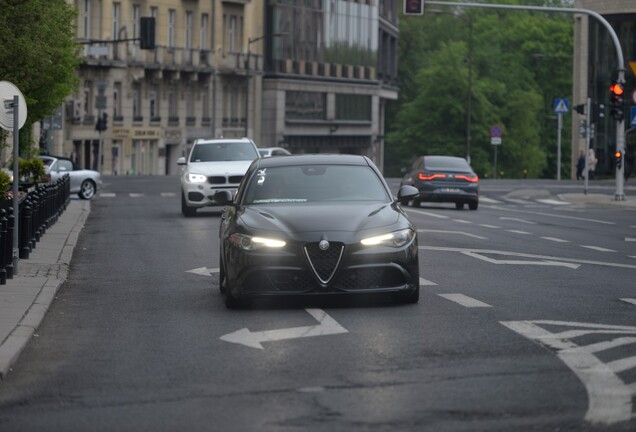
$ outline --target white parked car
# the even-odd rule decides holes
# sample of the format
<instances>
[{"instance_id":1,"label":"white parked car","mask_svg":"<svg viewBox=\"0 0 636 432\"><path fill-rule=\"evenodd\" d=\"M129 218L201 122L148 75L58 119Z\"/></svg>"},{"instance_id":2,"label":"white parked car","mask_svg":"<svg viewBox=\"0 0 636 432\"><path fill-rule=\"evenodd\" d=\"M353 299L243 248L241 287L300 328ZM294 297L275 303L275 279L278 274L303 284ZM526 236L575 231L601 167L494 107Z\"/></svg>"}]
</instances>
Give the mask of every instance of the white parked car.
<instances>
[{"instance_id":1,"label":"white parked car","mask_svg":"<svg viewBox=\"0 0 636 432\"><path fill-rule=\"evenodd\" d=\"M176 163L184 168L181 177L181 206L182 214L187 217L195 216L197 208L209 206L224 205L215 201L215 194L220 191L228 190L234 192L238 187L245 173L253 160L259 158L259 152L254 142L248 138L222 138L218 139L200 139L195 141L187 157L180 157Z\"/></svg>"},{"instance_id":2,"label":"white parked car","mask_svg":"<svg viewBox=\"0 0 636 432\"><path fill-rule=\"evenodd\" d=\"M94 197L102 183L101 179L101 175L98 171L86 169L80 169L76 167L71 159L63 157L44 155L37 157L42 160L44 164L46 174L50 177L50 181L54 182L65 175L69 174L70 180L70 193L78 195L80 199L89 200Z\"/></svg>"},{"instance_id":3,"label":"white parked car","mask_svg":"<svg viewBox=\"0 0 636 432\"><path fill-rule=\"evenodd\" d=\"M268 147L266 148L260 148L258 149L261 157L282 156L289 155L293 154L286 149L281 147Z\"/></svg>"}]
</instances>

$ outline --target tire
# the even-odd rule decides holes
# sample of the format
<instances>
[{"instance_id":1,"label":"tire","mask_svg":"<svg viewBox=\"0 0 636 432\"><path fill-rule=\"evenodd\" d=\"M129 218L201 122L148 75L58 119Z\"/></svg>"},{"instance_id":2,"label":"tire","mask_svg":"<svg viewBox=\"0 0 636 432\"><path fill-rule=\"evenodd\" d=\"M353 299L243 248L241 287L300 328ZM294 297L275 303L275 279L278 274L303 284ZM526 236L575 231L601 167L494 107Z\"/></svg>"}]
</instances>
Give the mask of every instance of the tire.
<instances>
[{"instance_id":1,"label":"tire","mask_svg":"<svg viewBox=\"0 0 636 432\"><path fill-rule=\"evenodd\" d=\"M468 205L470 210L477 210L478 208L478 201L473 201L475 202L470 202Z\"/></svg>"},{"instance_id":2,"label":"tire","mask_svg":"<svg viewBox=\"0 0 636 432\"><path fill-rule=\"evenodd\" d=\"M219 290L221 294L225 294L226 292L226 281L225 270L222 255L219 260Z\"/></svg>"},{"instance_id":3,"label":"tire","mask_svg":"<svg viewBox=\"0 0 636 432\"><path fill-rule=\"evenodd\" d=\"M93 198L95 194L96 190L96 186L94 182L91 180L84 180L81 185L80 190L78 194L79 198L85 200L89 200Z\"/></svg>"},{"instance_id":4,"label":"tire","mask_svg":"<svg viewBox=\"0 0 636 432\"><path fill-rule=\"evenodd\" d=\"M418 303L419 300L420 288L418 285L414 290L406 293L401 293L397 294L396 300L400 303L403 304L413 304Z\"/></svg>"},{"instance_id":5,"label":"tire","mask_svg":"<svg viewBox=\"0 0 636 432\"><path fill-rule=\"evenodd\" d=\"M462 210L464 207L464 203L462 202L457 202L456 201L455 206L457 210Z\"/></svg>"},{"instance_id":6,"label":"tire","mask_svg":"<svg viewBox=\"0 0 636 432\"><path fill-rule=\"evenodd\" d=\"M183 193L182 191L181 198L181 211L184 217L192 217L196 215L196 208L192 208L188 207Z\"/></svg>"}]
</instances>

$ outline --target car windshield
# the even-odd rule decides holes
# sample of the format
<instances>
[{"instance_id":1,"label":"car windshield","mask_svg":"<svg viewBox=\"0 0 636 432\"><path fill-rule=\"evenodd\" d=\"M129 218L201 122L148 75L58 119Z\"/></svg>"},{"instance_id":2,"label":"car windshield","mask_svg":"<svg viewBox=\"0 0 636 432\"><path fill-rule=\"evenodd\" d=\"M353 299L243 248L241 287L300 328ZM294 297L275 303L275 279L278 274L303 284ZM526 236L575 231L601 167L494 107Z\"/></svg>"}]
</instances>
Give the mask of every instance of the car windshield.
<instances>
[{"instance_id":1,"label":"car windshield","mask_svg":"<svg viewBox=\"0 0 636 432\"><path fill-rule=\"evenodd\" d=\"M252 160L260 156L254 148L251 143L242 141L226 141L215 143L199 143L195 145L190 156L190 162L232 161Z\"/></svg>"},{"instance_id":2,"label":"car windshield","mask_svg":"<svg viewBox=\"0 0 636 432\"><path fill-rule=\"evenodd\" d=\"M426 156L424 162L425 168L430 169L452 169L471 170L466 160L461 158L451 157L444 157Z\"/></svg>"},{"instance_id":3,"label":"car windshield","mask_svg":"<svg viewBox=\"0 0 636 432\"><path fill-rule=\"evenodd\" d=\"M386 202L390 198L380 179L372 169L366 166L334 165L306 165L300 166L269 167L259 170L256 175L252 177L245 193L245 204L280 203L292 203L336 201L350 202L355 201L377 201Z\"/></svg>"}]
</instances>

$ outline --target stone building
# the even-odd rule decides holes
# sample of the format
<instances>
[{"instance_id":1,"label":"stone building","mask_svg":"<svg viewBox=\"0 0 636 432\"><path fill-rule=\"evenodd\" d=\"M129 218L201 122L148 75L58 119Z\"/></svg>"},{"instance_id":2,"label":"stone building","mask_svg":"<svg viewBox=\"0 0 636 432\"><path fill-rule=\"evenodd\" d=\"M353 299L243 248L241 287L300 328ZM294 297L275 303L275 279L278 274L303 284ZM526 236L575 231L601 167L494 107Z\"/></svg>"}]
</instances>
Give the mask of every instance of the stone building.
<instances>
[{"instance_id":1,"label":"stone building","mask_svg":"<svg viewBox=\"0 0 636 432\"><path fill-rule=\"evenodd\" d=\"M616 149L616 122L610 114L609 104L610 94L609 87L617 77L617 68L625 68L625 126L628 131L630 127L630 106L636 105L632 100L632 92L636 87L634 73L628 65L636 60L636 3L632 0L576 0L574 7L593 11L601 15L613 28L619 40L626 65L618 65L615 45L605 27L596 19L588 15L575 14L574 19L574 31L573 98L572 105L586 104L589 97L592 108L590 115L590 147L594 149L598 160L595 177L615 178L615 167L613 156ZM572 120L573 134L571 152L571 178L576 178L576 164L579 153L586 148L586 138L580 131L585 117L573 111ZM634 175L636 167L636 135L630 131L626 134L625 147L625 175Z\"/></svg>"},{"instance_id":2,"label":"stone building","mask_svg":"<svg viewBox=\"0 0 636 432\"><path fill-rule=\"evenodd\" d=\"M293 153L326 152L365 154L382 167L385 101L397 98L397 0L66 0L77 8L76 38L82 47L85 60L77 72L80 83L75 93L67 99L61 113L63 120L59 131L49 128L51 137L42 144L50 154L70 156L82 167L96 169L105 174L169 175L178 173L177 158L187 153L189 146L196 138L249 136L261 147L279 146L289 148ZM154 49L142 49L140 41L142 19L154 18ZM107 129L96 131L96 124L105 114Z\"/></svg>"}]
</instances>

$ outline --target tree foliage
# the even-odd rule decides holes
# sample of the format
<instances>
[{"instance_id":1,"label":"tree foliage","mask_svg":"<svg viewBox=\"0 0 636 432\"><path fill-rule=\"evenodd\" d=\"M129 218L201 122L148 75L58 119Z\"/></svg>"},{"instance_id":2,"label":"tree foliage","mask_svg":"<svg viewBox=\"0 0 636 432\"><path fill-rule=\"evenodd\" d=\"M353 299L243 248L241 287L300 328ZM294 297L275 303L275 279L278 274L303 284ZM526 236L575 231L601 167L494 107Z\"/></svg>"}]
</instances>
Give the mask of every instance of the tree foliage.
<instances>
[{"instance_id":1,"label":"tree foliage","mask_svg":"<svg viewBox=\"0 0 636 432\"><path fill-rule=\"evenodd\" d=\"M74 19L77 10L63 0L0 0L0 67L0 80L9 81L18 87L25 98L27 106L27 121L20 133L22 153L29 147L31 125L49 115L62 104L65 98L74 91L77 84L76 71L80 63L78 44L74 40Z\"/></svg>"},{"instance_id":2,"label":"tree foliage","mask_svg":"<svg viewBox=\"0 0 636 432\"><path fill-rule=\"evenodd\" d=\"M424 154L446 154L466 157L467 143L467 114L470 67L471 107L470 113L471 133L470 156L473 167L481 177L493 176L493 147L490 143L490 126L501 125L504 130L503 143L498 149L497 176L543 178L554 177L557 168L556 161L557 124L553 104L554 98L568 98L572 90L572 47L573 33L572 16L564 13L516 11L497 9L466 8L462 9L446 9L419 17L402 17L400 22L399 57L400 88L399 97L387 110L386 175L399 175L401 167L406 167L414 157ZM568 154L570 131L563 129L561 154ZM570 2L550 0L550 6L566 7ZM562 158L562 170L568 170L570 158ZM514 0L508 0L508 4L520 4Z\"/></svg>"}]
</instances>

